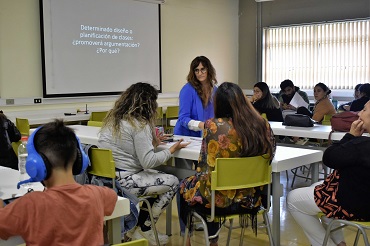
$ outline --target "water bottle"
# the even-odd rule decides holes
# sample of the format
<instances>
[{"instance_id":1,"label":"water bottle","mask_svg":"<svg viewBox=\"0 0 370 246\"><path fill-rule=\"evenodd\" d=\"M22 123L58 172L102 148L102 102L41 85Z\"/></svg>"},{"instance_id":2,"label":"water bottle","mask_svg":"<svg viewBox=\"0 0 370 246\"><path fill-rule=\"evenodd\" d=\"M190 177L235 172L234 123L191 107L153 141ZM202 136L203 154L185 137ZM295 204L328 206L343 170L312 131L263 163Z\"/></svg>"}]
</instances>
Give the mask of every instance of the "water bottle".
<instances>
[{"instance_id":1,"label":"water bottle","mask_svg":"<svg viewBox=\"0 0 370 246\"><path fill-rule=\"evenodd\" d=\"M18 150L18 167L20 174L19 182L26 180L30 178L26 171L26 160L28 156L27 150L26 147L28 139L28 137L26 136L22 136L21 139L22 143L19 145ZM23 187L21 186L25 187L28 184L24 184L20 186Z\"/></svg>"}]
</instances>

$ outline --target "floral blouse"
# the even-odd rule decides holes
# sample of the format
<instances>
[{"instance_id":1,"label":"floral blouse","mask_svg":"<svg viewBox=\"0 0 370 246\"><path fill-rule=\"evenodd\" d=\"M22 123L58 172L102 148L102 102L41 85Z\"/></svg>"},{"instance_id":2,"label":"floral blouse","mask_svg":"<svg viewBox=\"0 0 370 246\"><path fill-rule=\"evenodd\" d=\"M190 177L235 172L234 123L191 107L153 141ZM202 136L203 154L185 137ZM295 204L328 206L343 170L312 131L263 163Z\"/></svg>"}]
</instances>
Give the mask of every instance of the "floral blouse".
<instances>
[{"instance_id":1,"label":"floral blouse","mask_svg":"<svg viewBox=\"0 0 370 246\"><path fill-rule=\"evenodd\" d=\"M239 157L239 153L241 152L241 140L234 128L231 119L223 118L218 118L205 121L205 129L203 133L203 138L199 162L195 175L189 177L182 182L180 186L180 194L182 194L185 201L191 206L197 203L204 204L205 208L210 208L211 194L211 172L215 169L216 158L226 158ZM263 186L253 188L223 191L216 191L216 207L223 208L230 206L231 204L240 202L242 207L250 209L261 205L261 193ZM267 121L266 122L266 132L274 147L273 154L275 151L275 142L273 134Z\"/></svg>"}]
</instances>

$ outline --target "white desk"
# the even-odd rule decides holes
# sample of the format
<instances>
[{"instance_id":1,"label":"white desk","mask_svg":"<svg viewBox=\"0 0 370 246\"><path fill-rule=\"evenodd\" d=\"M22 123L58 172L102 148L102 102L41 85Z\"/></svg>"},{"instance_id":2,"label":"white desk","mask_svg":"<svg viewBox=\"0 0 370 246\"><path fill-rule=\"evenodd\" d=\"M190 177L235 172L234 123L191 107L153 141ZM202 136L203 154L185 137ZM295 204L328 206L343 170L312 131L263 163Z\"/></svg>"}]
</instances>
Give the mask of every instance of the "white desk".
<instances>
[{"instance_id":1,"label":"white desk","mask_svg":"<svg viewBox=\"0 0 370 246\"><path fill-rule=\"evenodd\" d=\"M280 245L280 198L282 195L283 190L280 181L280 172L305 165L315 163L313 166L313 172L317 175L313 175L312 182L317 182L318 178L318 165L317 163L321 161L323 152L319 150L306 149L278 146L275 157L272 162L273 181L272 185L273 197L272 215L273 213L272 228L273 236L275 241L275 245ZM80 139L82 143L89 144L97 144L98 140L98 136L100 129L99 127L95 127L78 125L70 126L75 130L76 134ZM178 151L174 155L174 157L194 160L198 160L201 145L200 138L192 138L184 136L185 141L191 141L189 146ZM194 171L185 169L179 170L181 169L176 168L177 175L182 176L184 171L186 175L190 174L194 174ZM157 150L168 148L172 145L171 144L162 145L158 146ZM172 166L167 168L175 169ZM180 137L179 135L174 137Z\"/></svg>"},{"instance_id":2,"label":"white desk","mask_svg":"<svg viewBox=\"0 0 370 246\"><path fill-rule=\"evenodd\" d=\"M116 244L121 243L121 230L120 217L130 213L130 205L128 199L119 196L112 215L104 217L104 221L107 221L109 234L109 239L111 244ZM19 172L13 169L2 167L0 167L0 198L5 200L6 199L10 199L15 197L22 196L27 191L23 190L18 190L16 187L19 180ZM20 237L12 237L5 241L0 239L0 246L5 245L13 245L20 244L24 242ZM38 182L36 183L32 183L32 188L35 190L40 191L44 190L43 185Z\"/></svg>"}]
</instances>

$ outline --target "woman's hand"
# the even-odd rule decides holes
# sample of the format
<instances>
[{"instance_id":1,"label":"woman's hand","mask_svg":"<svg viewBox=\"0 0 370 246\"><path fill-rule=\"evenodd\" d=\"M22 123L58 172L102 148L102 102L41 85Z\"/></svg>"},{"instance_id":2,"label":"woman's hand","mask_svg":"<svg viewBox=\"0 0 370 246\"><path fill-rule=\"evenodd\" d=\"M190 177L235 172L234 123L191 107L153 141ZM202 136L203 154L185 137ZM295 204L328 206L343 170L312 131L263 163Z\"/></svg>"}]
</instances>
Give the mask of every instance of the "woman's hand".
<instances>
[{"instance_id":1,"label":"woman's hand","mask_svg":"<svg viewBox=\"0 0 370 246\"><path fill-rule=\"evenodd\" d=\"M183 148L184 148L190 144L190 142L182 143L183 141L183 139L181 139L178 141L169 148L171 149L169 149L171 153L172 154L178 150L182 149Z\"/></svg>"},{"instance_id":2,"label":"woman's hand","mask_svg":"<svg viewBox=\"0 0 370 246\"><path fill-rule=\"evenodd\" d=\"M349 133L353 135L354 136L360 136L362 135L364 131L363 126L363 122L359 119L357 120L356 120L351 124L351 128Z\"/></svg>"},{"instance_id":3,"label":"woman's hand","mask_svg":"<svg viewBox=\"0 0 370 246\"><path fill-rule=\"evenodd\" d=\"M204 122L200 122L198 125L198 129L199 128L203 130L204 130Z\"/></svg>"}]
</instances>

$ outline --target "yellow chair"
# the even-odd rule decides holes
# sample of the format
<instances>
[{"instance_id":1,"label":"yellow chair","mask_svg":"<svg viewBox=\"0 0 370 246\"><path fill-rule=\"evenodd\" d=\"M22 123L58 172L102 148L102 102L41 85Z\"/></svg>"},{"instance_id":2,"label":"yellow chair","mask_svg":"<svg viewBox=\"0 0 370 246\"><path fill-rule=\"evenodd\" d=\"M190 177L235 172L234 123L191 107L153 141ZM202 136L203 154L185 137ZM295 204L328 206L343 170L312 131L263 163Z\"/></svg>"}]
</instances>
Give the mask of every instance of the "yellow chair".
<instances>
[{"instance_id":1,"label":"yellow chair","mask_svg":"<svg viewBox=\"0 0 370 246\"><path fill-rule=\"evenodd\" d=\"M94 121L90 120L87 122L87 126L89 126L102 127L103 123L104 122L98 121Z\"/></svg>"},{"instance_id":2,"label":"yellow chair","mask_svg":"<svg viewBox=\"0 0 370 246\"><path fill-rule=\"evenodd\" d=\"M22 136L29 136L30 127L28 119L24 118L16 118L16 126L20 132Z\"/></svg>"},{"instance_id":3,"label":"yellow chair","mask_svg":"<svg viewBox=\"0 0 370 246\"><path fill-rule=\"evenodd\" d=\"M330 236L330 233L336 230L341 229L347 226L351 226L356 228L357 230L355 240L353 245L358 245L358 241L360 236L360 234L362 234L365 245L365 246L369 246L370 245L368 240L366 231L364 230L369 230L370 228L370 222L350 221L338 219L333 219L328 225L326 229L326 232L323 244L323 246L326 246ZM325 214L321 212L317 214L320 219L322 218L320 217L325 216ZM339 226L333 229L332 228L335 224L339 225Z\"/></svg>"},{"instance_id":4,"label":"yellow chair","mask_svg":"<svg viewBox=\"0 0 370 246\"><path fill-rule=\"evenodd\" d=\"M157 109L157 113L156 117L157 123L156 121L157 126L160 125L158 126L162 126L164 125L163 122L163 117L164 119L163 114L163 109L162 107L158 107Z\"/></svg>"},{"instance_id":5,"label":"yellow chair","mask_svg":"<svg viewBox=\"0 0 370 246\"><path fill-rule=\"evenodd\" d=\"M165 129L167 133L172 133L174 128L173 126L170 126L169 121L172 119L176 119L178 118L179 110L179 106L168 106L166 110L165 117L166 115L166 125Z\"/></svg>"},{"instance_id":6,"label":"yellow chair","mask_svg":"<svg viewBox=\"0 0 370 246\"><path fill-rule=\"evenodd\" d=\"M239 189L268 185L268 194L270 194L270 189L272 168L266 154L265 156L260 156L240 158L220 158L216 159L215 169L212 173L211 194L211 214L206 218L209 222L224 218L223 215L219 217L215 213L215 191ZM193 216L201 220L204 227L204 233L205 245L209 245L209 239L215 238L219 234L220 230L215 235L209 236L208 233L206 221L195 211L189 213L187 226L185 231L184 244L185 245L189 231L190 221ZM270 201L270 196L268 195L267 208L261 208L260 212L262 212L270 242L270 245L273 245L273 241L268 214L268 212ZM236 215L226 216L230 221L227 245L229 245L231 235L231 231L233 228L233 219ZM241 223L242 229L240 240L240 245L243 245L244 230L248 223ZM247 221L248 217L248 214L237 214L243 221Z\"/></svg>"},{"instance_id":7,"label":"yellow chair","mask_svg":"<svg viewBox=\"0 0 370 246\"><path fill-rule=\"evenodd\" d=\"M94 175L107 178L111 178L112 180L113 188L115 188L115 179L116 175L115 170L115 163L113 159L112 152L112 151L108 149L98 148L91 148L91 152L90 157L91 165L88 170L88 173Z\"/></svg>"},{"instance_id":8,"label":"yellow chair","mask_svg":"<svg viewBox=\"0 0 370 246\"><path fill-rule=\"evenodd\" d=\"M103 120L106 116L108 111L102 111L98 112L91 112L90 121L98 121L102 122Z\"/></svg>"},{"instance_id":9,"label":"yellow chair","mask_svg":"<svg viewBox=\"0 0 370 246\"><path fill-rule=\"evenodd\" d=\"M263 118L267 120L268 120L267 117L266 113L263 113L261 114L262 118Z\"/></svg>"},{"instance_id":10,"label":"yellow chair","mask_svg":"<svg viewBox=\"0 0 370 246\"><path fill-rule=\"evenodd\" d=\"M19 142L13 142L11 143L13 150L18 157L18 149L19 145L23 142L21 141L17 141Z\"/></svg>"},{"instance_id":11,"label":"yellow chair","mask_svg":"<svg viewBox=\"0 0 370 246\"><path fill-rule=\"evenodd\" d=\"M332 115L330 114L326 115L325 114L322 122L322 125L331 125L331 121L330 121L332 117Z\"/></svg>"},{"instance_id":12,"label":"yellow chair","mask_svg":"<svg viewBox=\"0 0 370 246\"><path fill-rule=\"evenodd\" d=\"M147 240L145 239L139 239L137 240L128 242L117 244L111 245L114 246L147 246L149 245Z\"/></svg>"}]
</instances>

